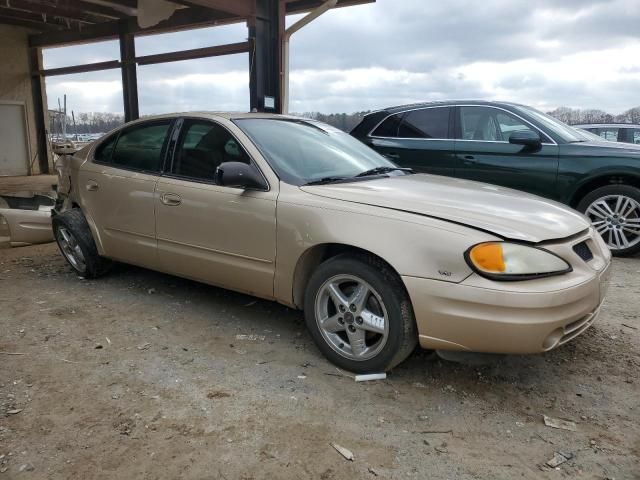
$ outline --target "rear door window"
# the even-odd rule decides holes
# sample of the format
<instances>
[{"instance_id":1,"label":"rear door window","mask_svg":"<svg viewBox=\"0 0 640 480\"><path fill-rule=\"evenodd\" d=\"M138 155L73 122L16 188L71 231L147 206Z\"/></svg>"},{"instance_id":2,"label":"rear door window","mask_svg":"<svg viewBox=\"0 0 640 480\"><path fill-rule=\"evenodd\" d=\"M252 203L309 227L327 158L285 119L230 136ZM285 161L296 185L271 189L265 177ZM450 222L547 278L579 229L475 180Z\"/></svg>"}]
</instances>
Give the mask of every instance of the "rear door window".
<instances>
[{"instance_id":1,"label":"rear door window","mask_svg":"<svg viewBox=\"0 0 640 480\"><path fill-rule=\"evenodd\" d=\"M156 172L160 171L162 162L163 154L168 132L171 124L171 120L164 120L135 126L123 131L118 138L112 157L112 166L139 171L147 171Z\"/></svg>"},{"instance_id":2,"label":"rear door window","mask_svg":"<svg viewBox=\"0 0 640 480\"><path fill-rule=\"evenodd\" d=\"M403 115L398 132L398 137L403 138L444 139L449 138L449 117L450 107L437 107L435 108L427 108L408 112Z\"/></svg>"},{"instance_id":3,"label":"rear door window","mask_svg":"<svg viewBox=\"0 0 640 480\"><path fill-rule=\"evenodd\" d=\"M101 143L96 149L94 156L94 161L101 163L107 164L111 162L112 155L118 136L118 132L112 136Z\"/></svg>"},{"instance_id":4,"label":"rear door window","mask_svg":"<svg viewBox=\"0 0 640 480\"><path fill-rule=\"evenodd\" d=\"M632 129L631 136L632 142L635 144L640 144L640 129Z\"/></svg>"}]
</instances>

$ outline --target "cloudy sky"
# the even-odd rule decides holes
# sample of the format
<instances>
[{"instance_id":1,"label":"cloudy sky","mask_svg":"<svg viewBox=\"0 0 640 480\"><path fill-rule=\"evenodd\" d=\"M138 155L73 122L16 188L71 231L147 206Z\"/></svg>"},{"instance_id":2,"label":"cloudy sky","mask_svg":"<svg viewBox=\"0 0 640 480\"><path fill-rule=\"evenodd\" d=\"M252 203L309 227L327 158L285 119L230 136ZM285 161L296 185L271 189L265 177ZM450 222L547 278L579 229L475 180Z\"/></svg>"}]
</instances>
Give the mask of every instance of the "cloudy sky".
<instances>
[{"instance_id":1,"label":"cloudy sky","mask_svg":"<svg viewBox=\"0 0 640 480\"><path fill-rule=\"evenodd\" d=\"M329 12L292 37L290 110L294 112L353 112L418 101L441 99L495 99L516 101L547 110L560 106L580 108L599 108L615 114L640 104L640 0L450 0L443 2L420 0L378 0L373 4L337 9ZM248 54L231 56L138 67L140 109L142 114L200 109L213 110L248 110ZM69 108L77 111L123 112L119 70L47 78L47 91L50 108L56 106L58 97L67 94ZM141 55L243 41L248 33L243 24L136 38L137 55ZM118 58L119 52L117 41L45 50L45 66L49 68ZM299 17L289 17L289 24Z\"/></svg>"}]
</instances>

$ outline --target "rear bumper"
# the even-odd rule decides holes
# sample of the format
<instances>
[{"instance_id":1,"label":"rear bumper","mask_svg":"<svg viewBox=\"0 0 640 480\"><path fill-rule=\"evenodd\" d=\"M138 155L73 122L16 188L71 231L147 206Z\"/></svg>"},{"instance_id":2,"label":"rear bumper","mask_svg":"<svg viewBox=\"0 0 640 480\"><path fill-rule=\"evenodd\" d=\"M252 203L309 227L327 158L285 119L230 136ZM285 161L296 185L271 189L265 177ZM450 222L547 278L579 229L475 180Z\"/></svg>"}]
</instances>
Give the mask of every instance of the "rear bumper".
<instances>
[{"instance_id":1,"label":"rear bumper","mask_svg":"<svg viewBox=\"0 0 640 480\"><path fill-rule=\"evenodd\" d=\"M586 330L597 318L608 284L610 273L610 263L600 272L595 272L589 280L573 287L549 291L530 293L526 292L489 289L462 283L458 284L413 277L402 277L412 301L417 323L420 343L423 348L499 353L536 353L550 350L571 340Z\"/></svg>"}]
</instances>

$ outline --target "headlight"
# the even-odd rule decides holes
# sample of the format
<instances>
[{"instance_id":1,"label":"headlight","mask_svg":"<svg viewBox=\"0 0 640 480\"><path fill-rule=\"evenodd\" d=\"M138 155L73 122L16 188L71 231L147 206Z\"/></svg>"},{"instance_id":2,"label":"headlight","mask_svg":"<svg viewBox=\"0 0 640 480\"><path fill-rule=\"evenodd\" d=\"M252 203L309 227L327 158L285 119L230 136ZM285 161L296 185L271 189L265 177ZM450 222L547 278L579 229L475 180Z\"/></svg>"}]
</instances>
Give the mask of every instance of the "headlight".
<instances>
[{"instance_id":1,"label":"headlight","mask_svg":"<svg viewBox=\"0 0 640 480\"><path fill-rule=\"evenodd\" d=\"M466 261L477 273L488 278L496 280L524 280L566 273L572 270L571 266L564 260L553 253L538 247L531 247L515 243L499 242L488 242L476 245L469 249L465 254Z\"/></svg>"}]
</instances>

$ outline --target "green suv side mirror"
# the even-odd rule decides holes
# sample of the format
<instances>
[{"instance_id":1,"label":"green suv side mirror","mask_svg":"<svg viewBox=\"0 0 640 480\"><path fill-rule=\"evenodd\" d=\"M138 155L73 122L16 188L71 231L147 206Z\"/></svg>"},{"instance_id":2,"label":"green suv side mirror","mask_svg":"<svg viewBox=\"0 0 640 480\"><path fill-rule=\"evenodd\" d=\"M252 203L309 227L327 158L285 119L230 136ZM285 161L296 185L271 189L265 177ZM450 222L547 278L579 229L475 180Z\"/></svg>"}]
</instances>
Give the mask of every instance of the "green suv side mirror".
<instances>
[{"instance_id":1,"label":"green suv side mirror","mask_svg":"<svg viewBox=\"0 0 640 480\"><path fill-rule=\"evenodd\" d=\"M529 130L520 130L512 133L509 138L509 143L513 144L520 145L536 150L541 148L542 143L539 134L533 131Z\"/></svg>"}]
</instances>

